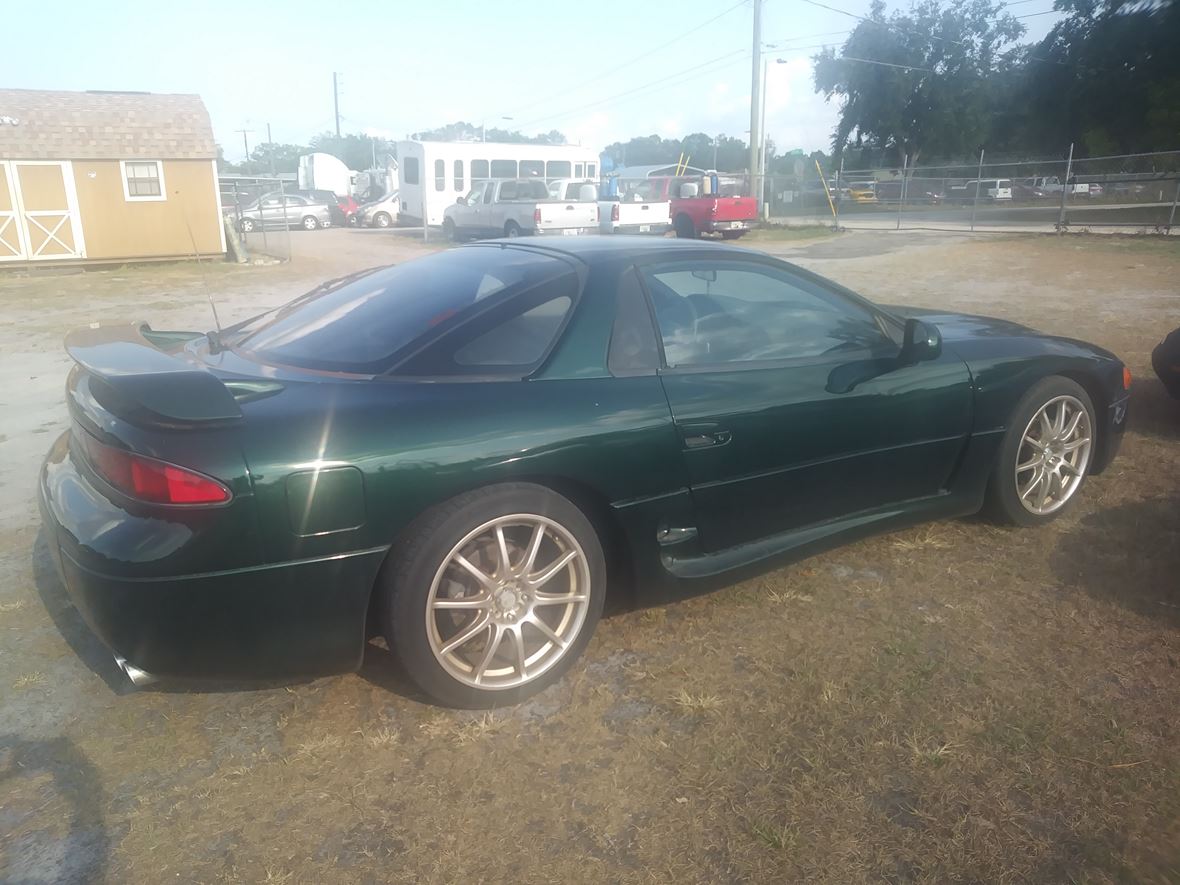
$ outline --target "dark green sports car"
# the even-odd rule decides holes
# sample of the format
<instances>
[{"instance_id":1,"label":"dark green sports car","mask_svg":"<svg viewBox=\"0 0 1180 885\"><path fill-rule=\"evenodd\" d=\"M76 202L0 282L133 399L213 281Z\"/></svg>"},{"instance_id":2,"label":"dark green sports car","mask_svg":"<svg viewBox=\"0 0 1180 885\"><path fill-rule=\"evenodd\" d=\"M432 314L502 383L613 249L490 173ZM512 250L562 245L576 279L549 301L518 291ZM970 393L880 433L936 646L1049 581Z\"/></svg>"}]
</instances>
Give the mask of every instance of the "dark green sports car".
<instances>
[{"instance_id":1,"label":"dark green sports car","mask_svg":"<svg viewBox=\"0 0 1180 885\"><path fill-rule=\"evenodd\" d=\"M344 672L359 667L367 640L381 633L416 684L444 704L479 707L515 702L559 678L589 642L607 593L624 589L645 605L711 589L865 534L988 508L1000 519L1029 526L1052 520L1114 456L1125 426L1131 378L1118 358L1088 343L1042 335L1003 320L878 307L822 277L757 252L695 241L606 237L537 242L526 239L476 244L329 282L277 310L209 334L156 331L145 325L79 330L66 339L75 366L66 386L73 427L50 450L40 482L45 524L69 594L132 679L278 677Z\"/></svg>"}]
</instances>

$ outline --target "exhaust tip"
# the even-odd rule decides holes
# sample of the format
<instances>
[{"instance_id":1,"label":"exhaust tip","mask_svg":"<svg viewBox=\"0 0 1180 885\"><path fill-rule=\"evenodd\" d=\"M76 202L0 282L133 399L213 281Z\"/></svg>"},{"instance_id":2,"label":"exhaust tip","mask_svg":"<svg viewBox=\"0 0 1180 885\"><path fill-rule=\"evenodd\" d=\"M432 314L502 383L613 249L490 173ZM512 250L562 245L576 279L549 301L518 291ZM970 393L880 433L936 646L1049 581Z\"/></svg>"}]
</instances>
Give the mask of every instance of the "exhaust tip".
<instances>
[{"instance_id":1,"label":"exhaust tip","mask_svg":"<svg viewBox=\"0 0 1180 885\"><path fill-rule=\"evenodd\" d=\"M124 658L119 656L115 656L115 661L118 666L126 675L135 687L141 687L153 684L157 681L157 677L139 668L132 664Z\"/></svg>"}]
</instances>

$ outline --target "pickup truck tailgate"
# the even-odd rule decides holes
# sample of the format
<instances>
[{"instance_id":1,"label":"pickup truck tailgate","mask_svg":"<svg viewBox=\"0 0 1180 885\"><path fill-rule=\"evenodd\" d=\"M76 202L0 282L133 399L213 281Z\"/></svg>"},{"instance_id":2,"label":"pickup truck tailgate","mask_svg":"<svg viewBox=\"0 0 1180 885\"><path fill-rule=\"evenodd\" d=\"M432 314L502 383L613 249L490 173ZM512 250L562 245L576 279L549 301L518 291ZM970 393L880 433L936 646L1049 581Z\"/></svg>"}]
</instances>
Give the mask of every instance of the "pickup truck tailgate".
<instances>
[{"instance_id":1,"label":"pickup truck tailgate","mask_svg":"<svg viewBox=\"0 0 1180 885\"><path fill-rule=\"evenodd\" d=\"M537 203L537 207L540 217L536 224L538 233L555 231L596 229L598 225L598 204L594 201L553 201Z\"/></svg>"},{"instance_id":2,"label":"pickup truck tailgate","mask_svg":"<svg viewBox=\"0 0 1180 885\"><path fill-rule=\"evenodd\" d=\"M716 197L716 208L712 218L717 221L736 221L740 220L751 221L757 218L757 201L752 197L746 197Z\"/></svg>"}]
</instances>

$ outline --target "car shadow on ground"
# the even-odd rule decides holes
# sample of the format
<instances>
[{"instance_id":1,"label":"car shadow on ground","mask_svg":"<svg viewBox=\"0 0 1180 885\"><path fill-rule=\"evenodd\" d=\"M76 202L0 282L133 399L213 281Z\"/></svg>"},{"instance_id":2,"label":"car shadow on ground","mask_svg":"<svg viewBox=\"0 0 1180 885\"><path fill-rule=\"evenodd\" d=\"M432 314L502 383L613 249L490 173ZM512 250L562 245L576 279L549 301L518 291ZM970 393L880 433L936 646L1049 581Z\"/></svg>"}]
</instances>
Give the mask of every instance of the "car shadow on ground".
<instances>
[{"instance_id":1,"label":"car shadow on ground","mask_svg":"<svg viewBox=\"0 0 1180 885\"><path fill-rule=\"evenodd\" d=\"M4 804L11 814L6 816L6 837L0 840L0 870L4 870L4 882L103 882L111 843L103 817L104 792L96 769L67 737L37 740L14 734L0 734L0 794L8 797ZM47 774L52 781L48 785L40 781ZM29 779L27 788L20 781Z\"/></svg>"},{"instance_id":2,"label":"car shadow on ground","mask_svg":"<svg viewBox=\"0 0 1180 885\"><path fill-rule=\"evenodd\" d=\"M1167 440L1180 440L1180 401L1170 397L1163 385L1157 377L1135 378L1132 387L1132 395L1128 420L1130 429L1144 435Z\"/></svg>"},{"instance_id":3,"label":"car shadow on ground","mask_svg":"<svg viewBox=\"0 0 1180 885\"><path fill-rule=\"evenodd\" d=\"M1180 629L1180 526L1176 500L1152 498L1102 509L1083 518L1074 529L1062 537L1051 557L1052 567L1064 585L1077 588L1098 599L1111 602L1143 616L1172 623Z\"/></svg>"}]
</instances>

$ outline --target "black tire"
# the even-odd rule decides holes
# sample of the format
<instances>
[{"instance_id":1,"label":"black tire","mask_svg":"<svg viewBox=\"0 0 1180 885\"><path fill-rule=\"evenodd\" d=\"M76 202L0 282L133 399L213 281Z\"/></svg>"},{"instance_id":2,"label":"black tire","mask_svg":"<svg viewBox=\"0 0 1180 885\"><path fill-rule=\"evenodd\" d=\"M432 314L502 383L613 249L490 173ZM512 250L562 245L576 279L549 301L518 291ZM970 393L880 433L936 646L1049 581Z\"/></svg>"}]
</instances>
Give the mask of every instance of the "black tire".
<instances>
[{"instance_id":1,"label":"black tire","mask_svg":"<svg viewBox=\"0 0 1180 885\"><path fill-rule=\"evenodd\" d=\"M1081 491L1098 441L1096 435L1099 430L1092 401L1083 387L1072 380L1061 376L1048 376L1028 390L1014 408L988 484L984 512L998 522L1022 526L1038 526L1051 522L1074 505ZM1022 504L1017 488L1015 471L1022 440L1030 422L1045 404L1059 396L1070 396L1079 401L1088 413L1092 438L1089 458L1084 473L1061 508L1045 515L1033 513Z\"/></svg>"},{"instance_id":2,"label":"black tire","mask_svg":"<svg viewBox=\"0 0 1180 885\"><path fill-rule=\"evenodd\" d=\"M242 218L240 225L241 232L248 233L253 232L256 228L256 222L250 218Z\"/></svg>"},{"instance_id":3,"label":"black tire","mask_svg":"<svg viewBox=\"0 0 1180 885\"><path fill-rule=\"evenodd\" d=\"M697 233L694 223L689 216L682 214L676 217L674 225L674 229L677 237L682 238L697 238Z\"/></svg>"},{"instance_id":4,"label":"black tire","mask_svg":"<svg viewBox=\"0 0 1180 885\"><path fill-rule=\"evenodd\" d=\"M302 228L309 231L318 229L320 226L320 222L313 216L308 216L302 217L301 224Z\"/></svg>"},{"instance_id":5,"label":"black tire","mask_svg":"<svg viewBox=\"0 0 1180 885\"><path fill-rule=\"evenodd\" d=\"M444 234L449 241L454 242L459 242L459 237L456 225L450 217L444 219L443 227Z\"/></svg>"},{"instance_id":6,"label":"black tire","mask_svg":"<svg viewBox=\"0 0 1180 885\"><path fill-rule=\"evenodd\" d=\"M387 212L378 212L374 217L373 221L375 226L381 228L389 228L392 224L392 218Z\"/></svg>"},{"instance_id":7,"label":"black tire","mask_svg":"<svg viewBox=\"0 0 1180 885\"><path fill-rule=\"evenodd\" d=\"M505 237L514 238L522 236L522 231L518 224L514 221L510 221L505 224L504 233Z\"/></svg>"},{"instance_id":8,"label":"black tire","mask_svg":"<svg viewBox=\"0 0 1180 885\"><path fill-rule=\"evenodd\" d=\"M606 590L606 567L601 544L592 523L571 501L543 486L525 483L505 483L466 493L428 510L411 525L393 549L378 585L383 633L407 675L428 695L447 706L471 709L485 709L517 703L560 679L588 645L601 614ZM493 519L512 514L535 514L556 522L572 535L584 554L589 575L588 606L580 627L562 655L539 676L519 686L498 689L484 689L466 684L447 672L436 656L427 633L427 606L433 581L454 547L471 532Z\"/></svg>"}]
</instances>

